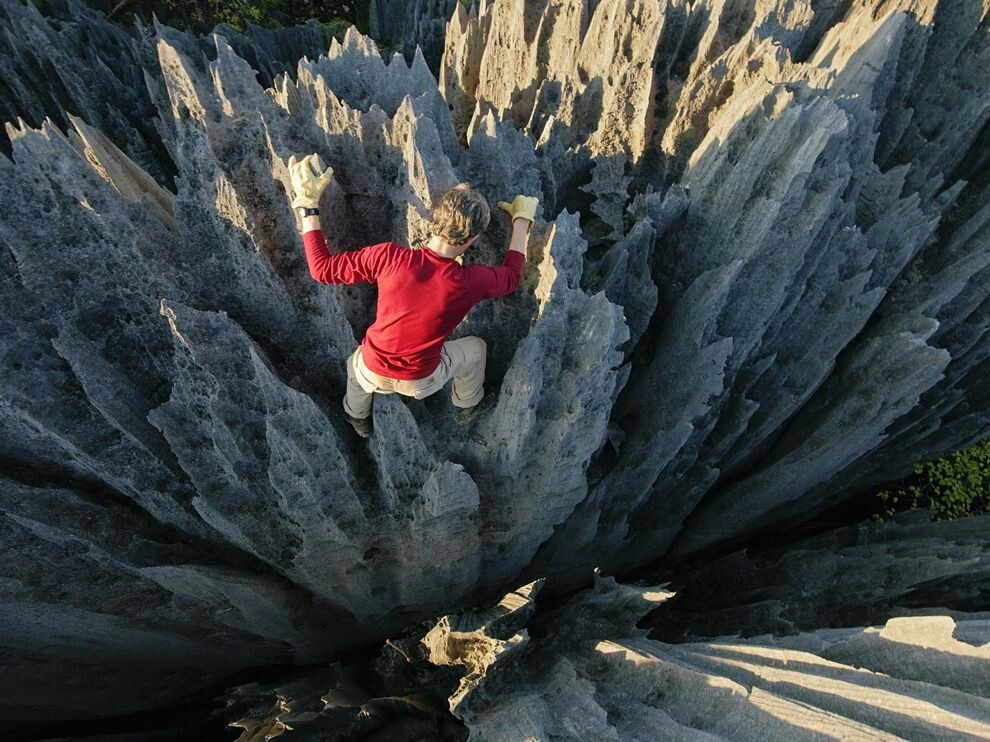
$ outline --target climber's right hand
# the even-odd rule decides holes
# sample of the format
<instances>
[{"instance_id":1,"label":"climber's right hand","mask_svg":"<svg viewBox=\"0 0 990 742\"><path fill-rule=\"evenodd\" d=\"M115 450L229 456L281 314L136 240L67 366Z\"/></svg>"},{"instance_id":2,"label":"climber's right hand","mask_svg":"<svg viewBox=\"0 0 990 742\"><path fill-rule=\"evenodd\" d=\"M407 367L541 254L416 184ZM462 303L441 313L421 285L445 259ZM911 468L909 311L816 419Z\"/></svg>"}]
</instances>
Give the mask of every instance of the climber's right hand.
<instances>
[{"instance_id":1,"label":"climber's right hand","mask_svg":"<svg viewBox=\"0 0 990 742\"><path fill-rule=\"evenodd\" d=\"M511 204L503 201L498 201L498 206L509 214L513 221L520 218L529 221L531 225L535 220L535 212L539 202L537 198L521 195L517 195L514 199Z\"/></svg>"},{"instance_id":2,"label":"climber's right hand","mask_svg":"<svg viewBox=\"0 0 990 742\"><path fill-rule=\"evenodd\" d=\"M320 198L333 176L333 169L329 167L324 170L317 153L303 157L299 162L291 155L288 164L292 185L295 197L291 204L293 208L318 208Z\"/></svg>"}]
</instances>

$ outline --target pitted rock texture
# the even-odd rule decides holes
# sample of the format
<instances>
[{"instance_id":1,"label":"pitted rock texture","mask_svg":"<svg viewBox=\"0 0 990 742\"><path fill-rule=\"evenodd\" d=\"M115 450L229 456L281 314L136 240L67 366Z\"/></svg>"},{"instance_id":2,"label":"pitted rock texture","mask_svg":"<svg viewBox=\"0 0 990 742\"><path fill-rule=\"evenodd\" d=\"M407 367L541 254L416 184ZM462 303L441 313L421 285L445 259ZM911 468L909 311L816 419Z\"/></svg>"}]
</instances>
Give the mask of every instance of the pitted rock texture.
<instances>
[{"instance_id":1,"label":"pitted rock texture","mask_svg":"<svg viewBox=\"0 0 990 742\"><path fill-rule=\"evenodd\" d=\"M591 252L582 285L622 305L635 343L627 353L629 378L609 416L609 443L595 457L589 495L545 545L532 576L544 574L568 552L595 563L635 566L662 552L683 557L805 520L860 490L909 471L909 460L938 455L935 439L960 446L986 433L987 303L988 253L988 80L977 70L990 61L986 3L824 5L800 9L775 4L538 3L516 1L459 7L449 25L441 82L459 136L468 138L489 117L510 120L536 142L537 157L552 174L543 184L558 205L579 208Z\"/></svg>"},{"instance_id":2,"label":"pitted rock texture","mask_svg":"<svg viewBox=\"0 0 990 742\"><path fill-rule=\"evenodd\" d=\"M583 580L593 564L615 573L666 558L690 558L805 521L871 484L905 473L913 462L972 442L989 428L990 216L987 5L970 0L794 7L787 3L498 2L456 7L448 25L439 86L422 55L385 57L356 31L328 44L315 27L241 36L222 29L204 40L161 26L119 29L72 2L47 20L30 4L0 0L5 26L0 52L9 156L0 156L0 429L4 662L0 714L27 719L122 713L174 700L240 667L310 661L545 576L561 590ZM526 192L542 200L521 285L515 295L477 306L457 333L484 336L490 350L486 400L467 427L455 424L443 393L419 402L389 397L376 400L372 440L358 440L343 418L344 361L373 319L374 287L320 287L310 280L289 199L288 157L316 151L336 172L322 203L323 227L334 250L391 240L421 246L433 202L455 182L469 181L492 202ZM507 244L509 219L499 211L466 259L497 264Z\"/></svg>"},{"instance_id":3,"label":"pitted rock texture","mask_svg":"<svg viewBox=\"0 0 990 742\"><path fill-rule=\"evenodd\" d=\"M990 732L990 636L986 614L923 615L892 618L876 626L816 630L788 635L726 636L670 644L654 639L636 623L649 613L658 614L679 596L664 587L632 586L596 575L594 587L534 616L534 584L508 594L490 610L443 617L419 639L390 640L376 659L362 666L337 665L275 684L241 686L226 692L220 716L243 731L238 742L264 739L274 732L282 739L351 738L378 730L406 734L409 739L429 738L483 740L812 740L985 739ZM464 726L459 728L437 712L432 691L448 688L450 711ZM867 555L846 557L853 567L876 576L879 570ZM831 583L839 590L857 589L850 572ZM887 572L910 580L910 566L898 565ZM456 687L449 668L460 668L463 675ZM389 691L390 697L375 696L368 688Z\"/></svg>"},{"instance_id":4,"label":"pitted rock texture","mask_svg":"<svg viewBox=\"0 0 990 742\"><path fill-rule=\"evenodd\" d=\"M176 174L157 126L161 123L153 99L161 82L154 51L154 36L167 36L195 57L213 57L215 46L207 39L197 39L157 24L153 29L138 25L129 31L105 22L76 0L54 0L45 3L44 17L33 3L6 2L0 8L0 24L5 30L0 56L3 78L0 84L0 122L15 122L20 118L33 127L50 118L65 131L70 113L80 117L88 124L99 129L163 184ZM269 86L276 75L293 68L302 56L315 57L326 50L332 36L326 28L315 24L302 28L269 30L251 26L244 35L222 25L216 29L258 73L260 82ZM0 152L10 155L9 134L0 134Z\"/></svg>"}]
</instances>

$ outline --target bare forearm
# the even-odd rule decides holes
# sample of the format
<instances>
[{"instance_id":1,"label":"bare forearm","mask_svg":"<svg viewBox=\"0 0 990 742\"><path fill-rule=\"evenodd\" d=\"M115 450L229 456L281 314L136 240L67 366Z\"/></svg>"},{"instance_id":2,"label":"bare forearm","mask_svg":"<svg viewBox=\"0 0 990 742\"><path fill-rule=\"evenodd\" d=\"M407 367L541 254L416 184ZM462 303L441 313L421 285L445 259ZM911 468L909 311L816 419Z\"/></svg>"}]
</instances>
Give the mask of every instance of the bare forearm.
<instances>
[{"instance_id":1,"label":"bare forearm","mask_svg":"<svg viewBox=\"0 0 990 742\"><path fill-rule=\"evenodd\" d=\"M302 217L302 222L301 231L304 235L307 232L314 230L320 230L321 228L319 215L310 215Z\"/></svg>"},{"instance_id":2,"label":"bare forearm","mask_svg":"<svg viewBox=\"0 0 990 742\"><path fill-rule=\"evenodd\" d=\"M519 252L526 256L529 229L531 224L529 220L522 218L515 218L512 223L512 232L508 249L511 251Z\"/></svg>"}]
</instances>

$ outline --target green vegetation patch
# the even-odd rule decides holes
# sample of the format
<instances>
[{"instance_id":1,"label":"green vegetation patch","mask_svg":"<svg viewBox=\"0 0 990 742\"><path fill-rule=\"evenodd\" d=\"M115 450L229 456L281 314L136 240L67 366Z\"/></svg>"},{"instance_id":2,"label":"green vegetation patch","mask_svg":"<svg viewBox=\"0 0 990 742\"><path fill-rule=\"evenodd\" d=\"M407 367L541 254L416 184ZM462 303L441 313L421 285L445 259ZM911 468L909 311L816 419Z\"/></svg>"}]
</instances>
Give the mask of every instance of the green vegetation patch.
<instances>
[{"instance_id":1,"label":"green vegetation patch","mask_svg":"<svg viewBox=\"0 0 990 742\"><path fill-rule=\"evenodd\" d=\"M113 22L129 23L131 15L135 14L148 20L153 13L162 23L184 30L188 28L204 34L221 22L241 32L251 25L273 29L301 25L313 20L331 27L335 33L341 33L353 24L363 33L368 33L369 6L370 0L207 0L86 0L88 4L106 13Z\"/></svg>"},{"instance_id":2,"label":"green vegetation patch","mask_svg":"<svg viewBox=\"0 0 990 742\"><path fill-rule=\"evenodd\" d=\"M914 465L914 475L905 480L900 487L880 490L877 495L880 500L882 511L874 519L882 520L904 510L922 508L930 510L933 520L945 520L990 512L990 437L980 443L937 460Z\"/></svg>"}]
</instances>

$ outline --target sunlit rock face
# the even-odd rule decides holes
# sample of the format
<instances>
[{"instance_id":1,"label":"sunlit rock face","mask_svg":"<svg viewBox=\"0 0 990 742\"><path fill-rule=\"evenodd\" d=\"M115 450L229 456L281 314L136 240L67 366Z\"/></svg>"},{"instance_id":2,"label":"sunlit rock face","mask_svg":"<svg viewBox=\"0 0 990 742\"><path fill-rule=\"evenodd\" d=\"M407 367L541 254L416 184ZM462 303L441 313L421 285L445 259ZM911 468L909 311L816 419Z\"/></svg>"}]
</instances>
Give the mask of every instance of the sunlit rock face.
<instances>
[{"instance_id":1,"label":"sunlit rock face","mask_svg":"<svg viewBox=\"0 0 990 742\"><path fill-rule=\"evenodd\" d=\"M450 697L451 711L465 722L469 740L549 739L664 740L980 739L990 735L990 705L985 673L990 662L990 646L986 620L956 619L946 615L893 618L878 626L813 631L789 636L726 637L676 644L658 641L636 626L637 618L677 597L664 589L624 586L605 578L533 627L528 647L492 667L467 698Z\"/></svg>"},{"instance_id":2,"label":"sunlit rock face","mask_svg":"<svg viewBox=\"0 0 990 742\"><path fill-rule=\"evenodd\" d=\"M986 3L797 6L768 3L513 3L483 4L478 12L458 12L449 25L442 83L458 131L470 135L490 115L510 120L531 136L558 178L547 183L562 204L583 205L578 193L591 195L582 222L606 255L584 272L586 286L622 305L630 329L645 328L643 339L627 350L629 379L609 417L610 443L595 462L590 494L542 549L548 564L591 543L598 562L634 565L665 551L681 556L802 520L849 493L907 470L908 462L986 434L988 230L987 63Z\"/></svg>"},{"instance_id":3,"label":"sunlit rock face","mask_svg":"<svg viewBox=\"0 0 990 742\"><path fill-rule=\"evenodd\" d=\"M807 6L784 3L498 2L456 7L447 26L439 85L421 54L387 59L358 33L328 44L318 29L198 38L159 26L123 30L72 4L52 20L15 0L0 0L3 116L13 121L0 165L0 408L3 690L0 707L7 718L67 718L120 713L167 703L242 667L314 660L542 576L564 586L585 579L595 564L610 572L730 547L808 519L862 488L907 471L912 462L968 443L987 431L990 271L987 6L972 2ZM488 400L468 426L454 424L444 394L419 402L383 396L375 402L373 439L360 441L342 418L343 363L373 318L374 288L317 286L308 275L289 198L288 157L315 151L336 170L321 211L330 245L343 251L387 239L422 245L432 204L450 185L469 180L492 202L523 192L541 197L520 290L476 308L457 333L482 335L489 344ZM498 263L507 242L509 221L500 211L467 260Z\"/></svg>"}]
</instances>

